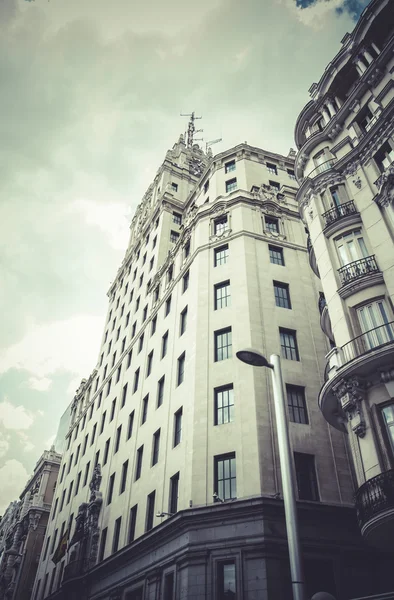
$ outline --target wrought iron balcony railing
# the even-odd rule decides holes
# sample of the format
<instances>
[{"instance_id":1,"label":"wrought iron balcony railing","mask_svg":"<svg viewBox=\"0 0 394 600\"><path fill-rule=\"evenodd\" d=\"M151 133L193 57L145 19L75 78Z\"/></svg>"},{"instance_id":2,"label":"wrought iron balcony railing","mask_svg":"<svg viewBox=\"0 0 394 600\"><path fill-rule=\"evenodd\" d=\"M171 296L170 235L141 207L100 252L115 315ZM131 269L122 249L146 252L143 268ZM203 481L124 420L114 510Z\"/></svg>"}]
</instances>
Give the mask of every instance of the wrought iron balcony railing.
<instances>
[{"instance_id":1,"label":"wrought iron balcony railing","mask_svg":"<svg viewBox=\"0 0 394 600\"><path fill-rule=\"evenodd\" d=\"M345 285L350 282L373 273L380 272L375 259L375 254L367 257L354 261L338 269L338 271L340 278L341 284Z\"/></svg>"},{"instance_id":2,"label":"wrought iron balcony railing","mask_svg":"<svg viewBox=\"0 0 394 600\"><path fill-rule=\"evenodd\" d=\"M325 225L326 227L342 218L352 214L357 214L358 212L352 199L351 201L345 203L334 207L327 211L322 215L325 221Z\"/></svg>"},{"instance_id":3,"label":"wrought iron balcony railing","mask_svg":"<svg viewBox=\"0 0 394 600\"><path fill-rule=\"evenodd\" d=\"M337 159L335 158L331 158L326 161L316 166L312 171L312 172L307 175L308 178L313 178L317 176L317 175L330 169L334 166L337 161Z\"/></svg>"},{"instance_id":4,"label":"wrought iron balcony railing","mask_svg":"<svg viewBox=\"0 0 394 600\"><path fill-rule=\"evenodd\" d=\"M392 321L363 333L342 346L342 350L344 363L347 363L356 358L386 345L394 343L394 321Z\"/></svg>"},{"instance_id":5,"label":"wrought iron balcony railing","mask_svg":"<svg viewBox=\"0 0 394 600\"><path fill-rule=\"evenodd\" d=\"M326 300L324 295L323 294L319 296L318 305L319 311L321 315L322 313L324 308L327 304Z\"/></svg>"},{"instance_id":6,"label":"wrought iron balcony railing","mask_svg":"<svg viewBox=\"0 0 394 600\"><path fill-rule=\"evenodd\" d=\"M363 484L358 490L355 495L355 504L358 523L361 529L371 518L389 509L394 509L394 470L389 470L374 477Z\"/></svg>"}]
</instances>

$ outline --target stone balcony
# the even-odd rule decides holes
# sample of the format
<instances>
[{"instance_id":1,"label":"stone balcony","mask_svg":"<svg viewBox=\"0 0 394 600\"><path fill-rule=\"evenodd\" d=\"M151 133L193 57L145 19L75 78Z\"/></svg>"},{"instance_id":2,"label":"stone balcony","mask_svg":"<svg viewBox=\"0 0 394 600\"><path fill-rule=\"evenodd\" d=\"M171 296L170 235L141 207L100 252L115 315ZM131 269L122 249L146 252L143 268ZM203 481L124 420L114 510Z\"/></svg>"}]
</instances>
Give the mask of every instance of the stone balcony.
<instances>
[{"instance_id":1,"label":"stone balcony","mask_svg":"<svg viewBox=\"0 0 394 600\"><path fill-rule=\"evenodd\" d=\"M307 247L309 259L309 263L312 270L315 274L316 276L320 278L320 275L313 246L310 237L308 233L307 242Z\"/></svg>"},{"instance_id":2,"label":"stone balcony","mask_svg":"<svg viewBox=\"0 0 394 600\"><path fill-rule=\"evenodd\" d=\"M355 497L355 504L358 523L363 537L372 545L382 550L390 550L392 546L394 534L394 470L389 470L378 475L366 481L357 491Z\"/></svg>"},{"instance_id":3,"label":"stone balcony","mask_svg":"<svg viewBox=\"0 0 394 600\"><path fill-rule=\"evenodd\" d=\"M332 330L331 321L326 300L324 295L320 295L318 302L318 306L320 314L320 325L322 330L327 336L330 340L334 341L334 338Z\"/></svg>"}]
</instances>

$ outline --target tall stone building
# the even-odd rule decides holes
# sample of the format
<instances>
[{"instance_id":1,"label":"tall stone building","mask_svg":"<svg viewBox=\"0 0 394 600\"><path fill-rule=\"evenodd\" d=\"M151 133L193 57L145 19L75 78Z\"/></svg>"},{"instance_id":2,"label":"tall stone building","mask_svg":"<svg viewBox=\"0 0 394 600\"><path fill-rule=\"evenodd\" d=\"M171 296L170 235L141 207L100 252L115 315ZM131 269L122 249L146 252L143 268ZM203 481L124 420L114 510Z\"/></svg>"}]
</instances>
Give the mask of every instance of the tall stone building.
<instances>
[{"instance_id":1,"label":"tall stone building","mask_svg":"<svg viewBox=\"0 0 394 600\"><path fill-rule=\"evenodd\" d=\"M125 257L108 294L109 304L97 365L88 379L82 381L74 399L54 505L32 599L199 600L289 598L291 591L271 384L268 371L249 367L234 358L236 350L251 346L282 355L288 403L289 428L293 448L301 532L308 595L323 589L346 599L390 588L390 573L384 555L372 554L362 543L353 507L354 484L344 432L327 424L316 401L324 378L325 356L330 350L330 341L321 329L317 301L322 285L310 268L304 226L299 216L294 168L294 152L281 156L243 143L214 157L201 151L190 135L186 144L182 135L165 159L136 212Z\"/></svg>"},{"instance_id":2,"label":"tall stone building","mask_svg":"<svg viewBox=\"0 0 394 600\"><path fill-rule=\"evenodd\" d=\"M44 452L36 464L33 475L26 484L18 500L10 504L0 523L0 600L29 600L31 595L43 543L49 515L54 494L61 457L52 449Z\"/></svg>"},{"instance_id":3,"label":"tall stone building","mask_svg":"<svg viewBox=\"0 0 394 600\"><path fill-rule=\"evenodd\" d=\"M325 419L335 430L347 432L357 486L355 503L360 531L370 545L382 549L393 549L394 514L394 202L394 5L390 0L374 0L366 8L353 32L344 36L341 49L326 69L319 82L310 88L312 99L301 112L296 125L296 142L299 150L294 168L301 185L296 195L301 215L309 231L308 247L311 267L320 279L324 294L320 299L321 323L332 347L326 358L324 384L319 394L319 405Z\"/></svg>"}]
</instances>

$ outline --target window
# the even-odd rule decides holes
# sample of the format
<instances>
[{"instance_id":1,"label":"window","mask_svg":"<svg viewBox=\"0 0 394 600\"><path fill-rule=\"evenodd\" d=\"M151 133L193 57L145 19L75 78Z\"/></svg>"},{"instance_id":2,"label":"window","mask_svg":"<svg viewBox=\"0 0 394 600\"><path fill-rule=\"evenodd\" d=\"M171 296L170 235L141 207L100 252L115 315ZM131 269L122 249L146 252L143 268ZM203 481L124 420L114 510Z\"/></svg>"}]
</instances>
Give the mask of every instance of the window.
<instances>
[{"instance_id":1,"label":"window","mask_svg":"<svg viewBox=\"0 0 394 600\"><path fill-rule=\"evenodd\" d=\"M110 477L109 482L108 497L107 501L107 505L111 504L113 496L114 485L115 481L115 473L113 473Z\"/></svg>"},{"instance_id":2,"label":"window","mask_svg":"<svg viewBox=\"0 0 394 600\"><path fill-rule=\"evenodd\" d=\"M231 326L227 328L214 333L215 349L215 361L221 361L232 357L232 333Z\"/></svg>"},{"instance_id":3,"label":"window","mask_svg":"<svg viewBox=\"0 0 394 600\"><path fill-rule=\"evenodd\" d=\"M291 360L299 361L299 356L296 335L296 331L280 328L279 327L280 336L281 352L282 358L285 358Z\"/></svg>"},{"instance_id":4,"label":"window","mask_svg":"<svg viewBox=\"0 0 394 600\"><path fill-rule=\"evenodd\" d=\"M131 334L132 338L135 336L137 323L135 322L134 322L132 327L132 331Z\"/></svg>"},{"instance_id":5,"label":"window","mask_svg":"<svg viewBox=\"0 0 394 600\"><path fill-rule=\"evenodd\" d=\"M313 455L295 452L294 454L296 477L299 500L306 500L319 501L319 496L317 484L315 465L315 459Z\"/></svg>"},{"instance_id":6,"label":"window","mask_svg":"<svg viewBox=\"0 0 394 600\"><path fill-rule=\"evenodd\" d=\"M177 512L178 506L178 502L179 480L179 472L170 478L170 482L169 505L169 513L174 514Z\"/></svg>"},{"instance_id":7,"label":"window","mask_svg":"<svg viewBox=\"0 0 394 600\"><path fill-rule=\"evenodd\" d=\"M219 562L217 566L217 600L226 600L230 598L235 600L237 596L236 593L236 567L234 561L226 561L224 562Z\"/></svg>"},{"instance_id":8,"label":"window","mask_svg":"<svg viewBox=\"0 0 394 600\"><path fill-rule=\"evenodd\" d=\"M116 383L118 383L120 379L121 373L121 366L119 366L117 370L116 381Z\"/></svg>"},{"instance_id":9,"label":"window","mask_svg":"<svg viewBox=\"0 0 394 600\"><path fill-rule=\"evenodd\" d=\"M135 268L133 275L133 281L135 281L137 273L137 268Z\"/></svg>"},{"instance_id":10,"label":"window","mask_svg":"<svg viewBox=\"0 0 394 600\"><path fill-rule=\"evenodd\" d=\"M116 406L116 400L115 398L112 402L111 408L110 421L111 422L114 418Z\"/></svg>"},{"instance_id":11,"label":"window","mask_svg":"<svg viewBox=\"0 0 394 600\"><path fill-rule=\"evenodd\" d=\"M214 285L214 306L215 310L223 308L231 305L230 284L230 280Z\"/></svg>"},{"instance_id":12,"label":"window","mask_svg":"<svg viewBox=\"0 0 394 600\"><path fill-rule=\"evenodd\" d=\"M267 161L266 165L269 172L269 173L277 175L278 173L276 165L268 162Z\"/></svg>"},{"instance_id":13,"label":"window","mask_svg":"<svg viewBox=\"0 0 394 600\"><path fill-rule=\"evenodd\" d=\"M120 301L120 297L118 297L117 300L116 305L116 309L118 309Z\"/></svg>"},{"instance_id":14,"label":"window","mask_svg":"<svg viewBox=\"0 0 394 600\"><path fill-rule=\"evenodd\" d=\"M131 303L133 299L134 290L131 290L129 297L129 303Z\"/></svg>"},{"instance_id":15,"label":"window","mask_svg":"<svg viewBox=\"0 0 394 600\"><path fill-rule=\"evenodd\" d=\"M305 392L303 387L292 385L287 384L286 386L288 409L289 407L289 418L292 422L304 424L308 424L308 417L307 413L306 406Z\"/></svg>"},{"instance_id":16,"label":"window","mask_svg":"<svg viewBox=\"0 0 394 600\"><path fill-rule=\"evenodd\" d=\"M126 337L124 337L122 341L121 348L121 353L123 353L125 349L126 341Z\"/></svg>"},{"instance_id":17,"label":"window","mask_svg":"<svg viewBox=\"0 0 394 600\"><path fill-rule=\"evenodd\" d=\"M173 279L173 265L170 265L167 272L167 281L168 283L172 281Z\"/></svg>"},{"instance_id":18,"label":"window","mask_svg":"<svg viewBox=\"0 0 394 600\"><path fill-rule=\"evenodd\" d=\"M280 190L280 186L279 182L274 181L270 180L269 179L269 184L275 191L279 191Z\"/></svg>"},{"instance_id":19,"label":"window","mask_svg":"<svg viewBox=\"0 0 394 600\"><path fill-rule=\"evenodd\" d=\"M128 460L127 460L123 463L122 467L121 480L119 494L121 494L125 491L127 480L128 464Z\"/></svg>"},{"instance_id":20,"label":"window","mask_svg":"<svg viewBox=\"0 0 394 600\"><path fill-rule=\"evenodd\" d=\"M102 353L100 357L100 361L99 365L102 366L103 362L104 354Z\"/></svg>"},{"instance_id":21,"label":"window","mask_svg":"<svg viewBox=\"0 0 394 600\"><path fill-rule=\"evenodd\" d=\"M155 333L157 325L157 316L156 316L152 319L151 326L151 336Z\"/></svg>"},{"instance_id":22,"label":"window","mask_svg":"<svg viewBox=\"0 0 394 600\"><path fill-rule=\"evenodd\" d=\"M158 301L159 297L159 289L160 291L159 285L157 285L154 290L154 296L153 301L154 303Z\"/></svg>"},{"instance_id":23,"label":"window","mask_svg":"<svg viewBox=\"0 0 394 600\"><path fill-rule=\"evenodd\" d=\"M118 552L117 551L119 546L119 542L121 526L121 517L118 517L115 522L113 540L112 549L112 553Z\"/></svg>"},{"instance_id":24,"label":"window","mask_svg":"<svg viewBox=\"0 0 394 600\"><path fill-rule=\"evenodd\" d=\"M360 228L349 232L339 238L336 239L336 243L339 255L340 261L343 266L360 259L368 256L369 254L367 249Z\"/></svg>"},{"instance_id":25,"label":"window","mask_svg":"<svg viewBox=\"0 0 394 600\"><path fill-rule=\"evenodd\" d=\"M228 262L229 251L229 247L228 244L227 244L220 247L214 249L214 267L216 267L224 264Z\"/></svg>"},{"instance_id":26,"label":"window","mask_svg":"<svg viewBox=\"0 0 394 600\"><path fill-rule=\"evenodd\" d=\"M50 542L51 536L49 536L46 541L46 543L44 553L43 560L45 560L47 556L49 546Z\"/></svg>"},{"instance_id":27,"label":"window","mask_svg":"<svg viewBox=\"0 0 394 600\"><path fill-rule=\"evenodd\" d=\"M181 225L182 221L182 217L181 214L174 212L173 213L173 222L178 225ZM173 184L171 185L175 185L177 184Z\"/></svg>"},{"instance_id":28,"label":"window","mask_svg":"<svg viewBox=\"0 0 394 600\"><path fill-rule=\"evenodd\" d=\"M66 465L66 463L64 463L62 469L60 480L60 483L62 483L64 476Z\"/></svg>"},{"instance_id":29,"label":"window","mask_svg":"<svg viewBox=\"0 0 394 600\"><path fill-rule=\"evenodd\" d=\"M124 303L121 308L121 312L120 316L122 317L124 313L124 307L125 309Z\"/></svg>"},{"instance_id":30,"label":"window","mask_svg":"<svg viewBox=\"0 0 394 600\"><path fill-rule=\"evenodd\" d=\"M175 447L181 442L182 432L182 420L183 410L181 407L174 415L174 441L173 446Z\"/></svg>"},{"instance_id":31,"label":"window","mask_svg":"<svg viewBox=\"0 0 394 600\"><path fill-rule=\"evenodd\" d=\"M170 313L171 307L171 294L167 300L166 299L165 308L165 317Z\"/></svg>"},{"instance_id":32,"label":"window","mask_svg":"<svg viewBox=\"0 0 394 600\"><path fill-rule=\"evenodd\" d=\"M278 219L273 217L265 216L265 228L272 233L279 233L279 224Z\"/></svg>"},{"instance_id":33,"label":"window","mask_svg":"<svg viewBox=\"0 0 394 600\"><path fill-rule=\"evenodd\" d=\"M135 536L135 532L137 515L137 506L139 505L134 505L130 510L129 530L128 533L128 543L130 543L134 540Z\"/></svg>"},{"instance_id":34,"label":"window","mask_svg":"<svg viewBox=\"0 0 394 600\"><path fill-rule=\"evenodd\" d=\"M152 248L155 248L157 241L157 236L155 236L155 238L153 240L152 244ZM156 222L158 223L158 219Z\"/></svg>"},{"instance_id":35,"label":"window","mask_svg":"<svg viewBox=\"0 0 394 600\"><path fill-rule=\"evenodd\" d=\"M365 346L365 350L369 350L387 343L394 340L394 331L393 327L390 323L387 307L385 301L382 299L377 301L368 303L356 310L357 315L361 330L365 334L363 337L363 342Z\"/></svg>"},{"instance_id":36,"label":"window","mask_svg":"<svg viewBox=\"0 0 394 600\"><path fill-rule=\"evenodd\" d=\"M66 504L68 505L70 501L72 493L74 481L72 481L70 485Z\"/></svg>"},{"instance_id":37,"label":"window","mask_svg":"<svg viewBox=\"0 0 394 600\"><path fill-rule=\"evenodd\" d=\"M236 177L225 182L225 186L226 192L227 193L231 192L237 189L237 181Z\"/></svg>"},{"instance_id":38,"label":"window","mask_svg":"<svg viewBox=\"0 0 394 600\"><path fill-rule=\"evenodd\" d=\"M135 372L134 376L133 393L137 392L139 381L140 368L138 368Z\"/></svg>"},{"instance_id":39,"label":"window","mask_svg":"<svg viewBox=\"0 0 394 600\"><path fill-rule=\"evenodd\" d=\"M118 327L116 337L116 341L118 341L120 336L120 327Z\"/></svg>"},{"instance_id":40,"label":"window","mask_svg":"<svg viewBox=\"0 0 394 600\"><path fill-rule=\"evenodd\" d=\"M110 443L110 438L108 438L106 442L104 450L103 465L104 465L107 463L109 451Z\"/></svg>"},{"instance_id":41,"label":"window","mask_svg":"<svg viewBox=\"0 0 394 600\"><path fill-rule=\"evenodd\" d=\"M147 418L148 406L149 398L149 394L148 394L143 398L142 405L141 424L141 425L145 423Z\"/></svg>"},{"instance_id":42,"label":"window","mask_svg":"<svg viewBox=\"0 0 394 600\"><path fill-rule=\"evenodd\" d=\"M103 380L105 380L107 373L107 367L109 366L105 365L103 375Z\"/></svg>"},{"instance_id":43,"label":"window","mask_svg":"<svg viewBox=\"0 0 394 600\"><path fill-rule=\"evenodd\" d=\"M154 351L152 350L149 354L147 358L147 362L146 377L149 377L150 373L151 375L153 361L153 357Z\"/></svg>"},{"instance_id":44,"label":"window","mask_svg":"<svg viewBox=\"0 0 394 600\"><path fill-rule=\"evenodd\" d=\"M56 498L56 500L53 512L52 513L52 519L51 519L52 521L55 517L57 511L58 503L59 498Z\"/></svg>"},{"instance_id":45,"label":"window","mask_svg":"<svg viewBox=\"0 0 394 600\"><path fill-rule=\"evenodd\" d=\"M143 265L147 262L146 261L147 253L145 252L143 256L142 266Z\"/></svg>"},{"instance_id":46,"label":"window","mask_svg":"<svg viewBox=\"0 0 394 600\"><path fill-rule=\"evenodd\" d=\"M98 465L99 461L100 452L99 449L96 453L95 457L94 468Z\"/></svg>"},{"instance_id":47,"label":"window","mask_svg":"<svg viewBox=\"0 0 394 600\"><path fill-rule=\"evenodd\" d=\"M271 245L268 246L269 250L270 262L279 265L284 266L284 262L283 249L278 247L270 246Z\"/></svg>"},{"instance_id":48,"label":"window","mask_svg":"<svg viewBox=\"0 0 394 600\"><path fill-rule=\"evenodd\" d=\"M214 220L214 234L216 235L220 235L224 232L228 230L228 221L227 216L224 216Z\"/></svg>"},{"instance_id":49,"label":"window","mask_svg":"<svg viewBox=\"0 0 394 600\"><path fill-rule=\"evenodd\" d=\"M114 454L116 454L118 452L120 444L121 435L122 425L120 425L117 429L116 433L116 437L114 449Z\"/></svg>"},{"instance_id":50,"label":"window","mask_svg":"<svg viewBox=\"0 0 394 600\"><path fill-rule=\"evenodd\" d=\"M68 467L67 474L69 474L71 469L74 456L74 455L72 452L70 459L69 465Z\"/></svg>"},{"instance_id":51,"label":"window","mask_svg":"<svg viewBox=\"0 0 394 600\"><path fill-rule=\"evenodd\" d=\"M167 331L162 337L162 343L161 354L161 358L164 358L167 352L168 342L168 338L169 332Z\"/></svg>"},{"instance_id":52,"label":"window","mask_svg":"<svg viewBox=\"0 0 394 600\"><path fill-rule=\"evenodd\" d=\"M191 240L187 241L184 247L184 259L187 259L189 257L190 253L190 241Z\"/></svg>"},{"instance_id":53,"label":"window","mask_svg":"<svg viewBox=\"0 0 394 600\"><path fill-rule=\"evenodd\" d=\"M74 467L77 464L79 457L81 445L79 443L77 450L74 463Z\"/></svg>"},{"instance_id":54,"label":"window","mask_svg":"<svg viewBox=\"0 0 394 600\"><path fill-rule=\"evenodd\" d=\"M178 358L177 365L177 386L178 386L182 383L184 379L185 359L185 353L184 353Z\"/></svg>"},{"instance_id":55,"label":"window","mask_svg":"<svg viewBox=\"0 0 394 600\"><path fill-rule=\"evenodd\" d=\"M164 390L165 376L164 376L158 381L157 394L157 407L159 407L162 405L164 396Z\"/></svg>"},{"instance_id":56,"label":"window","mask_svg":"<svg viewBox=\"0 0 394 600\"><path fill-rule=\"evenodd\" d=\"M107 355L109 355L112 347L112 339L109 343L107 351Z\"/></svg>"},{"instance_id":57,"label":"window","mask_svg":"<svg viewBox=\"0 0 394 600\"><path fill-rule=\"evenodd\" d=\"M127 440L131 438L133 430L134 418L135 411L134 410L129 414L128 425L127 436Z\"/></svg>"},{"instance_id":58,"label":"window","mask_svg":"<svg viewBox=\"0 0 394 600\"><path fill-rule=\"evenodd\" d=\"M380 172L383 173L389 166L394 160L394 149L390 145L387 140L381 147L378 152L377 151L373 157Z\"/></svg>"},{"instance_id":59,"label":"window","mask_svg":"<svg viewBox=\"0 0 394 600\"><path fill-rule=\"evenodd\" d=\"M223 386L214 390L215 408L214 424L219 425L231 422L233 422L234 418L234 402L233 385L226 385L228 386Z\"/></svg>"},{"instance_id":60,"label":"window","mask_svg":"<svg viewBox=\"0 0 394 600\"><path fill-rule=\"evenodd\" d=\"M170 232L170 241L171 243L175 243L177 242L179 237L179 233L172 230Z\"/></svg>"},{"instance_id":61,"label":"window","mask_svg":"<svg viewBox=\"0 0 394 600\"><path fill-rule=\"evenodd\" d=\"M236 499L236 462L235 453L232 453L215 457L215 464L214 475L215 479L214 484L214 490L222 500Z\"/></svg>"},{"instance_id":62,"label":"window","mask_svg":"<svg viewBox=\"0 0 394 600\"><path fill-rule=\"evenodd\" d=\"M92 403L91 407L90 405L89 420L92 418L94 409L94 403Z\"/></svg>"},{"instance_id":63,"label":"window","mask_svg":"<svg viewBox=\"0 0 394 600\"><path fill-rule=\"evenodd\" d=\"M107 397L110 393L111 387L111 380L110 378L107 384L106 395Z\"/></svg>"},{"instance_id":64,"label":"window","mask_svg":"<svg viewBox=\"0 0 394 600\"><path fill-rule=\"evenodd\" d=\"M144 275L142 274L139 279L139 287L140 289L143 283Z\"/></svg>"},{"instance_id":65,"label":"window","mask_svg":"<svg viewBox=\"0 0 394 600\"><path fill-rule=\"evenodd\" d=\"M139 296L136 301L135 311L136 313L139 309L140 303L140 296Z\"/></svg>"},{"instance_id":66,"label":"window","mask_svg":"<svg viewBox=\"0 0 394 600\"><path fill-rule=\"evenodd\" d=\"M209 180L207 180L204 184L204 193L207 193L209 189Z\"/></svg>"},{"instance_id":67,"label":"window","mask_svg":"<svg viewBox=\"0 0 394 600\"><path fill-rule=\"evenodd\" d=\"M90 460L86 465L84 475L83 488L87 483L90 467Z\"/></svg>"},{"instance_id":68,"label":"window","mask_svg":"<svg viewBox=\"0 0 394 600\"><path fill-rule=\"evenodd\" d=\"M92 431L91 440L90 445L92 446L95 440L96 431L97 427L97 423L95 423L95 424Z\"/></svg>"},{"instance_id":69,"label":"window","mask_svg":"<svg viewBox=\"0 0 394 600\"><path fill-rule=\"evenodd\" d=\"M174 591L175 587L174 582L174 573L173 571L165 574L164 581L163 596L163 600L174 600Z\"/></svg>"},{"instance_id":70,"label":"window","mask_svg":"<svg viewBox=\"0 0 394 600\"><path fill-rule=\"evenodd\" d=\"M144 334L143 332L139 339L138 349L138 353L140 353L142 351L144 339Z\"/></svg>"},{"instance_id":71,"label":"window","mask_svg":"<svg viewBox=\"0 0 394 600\"><path fill-rule=\"evenodd\" d=\"M67 451L70 447L71 441L71 434L68 438Z\"/></svg>"},{"instance_id":72,"label":"window","mask_svg":"<svg viewBox=\"0 0 394 600\"><path fill-rule=\"evenodd\" d=\"M104 556L106 543L107 535L108 528L107 527L102 530L102 532L100 542L100 544L98 560L100 562L103 560Z\"/></svg>"},{"instance_id":73,"label":"window","mask_svg":"<svg viewBox=\"0 0 394 600\"><path fill-rule=\"evenodd\" d=\"M82 471L79 471L77 478L76 486L74 495L76 496L78 494L79 490L80 484L82 473Z\"/></svg>"},{"instance_id":74,"label":"window","mask_svg":"<svg viewBox=\"0 0 394 600\"><path fill-rule=\"evenodd\" d=\"M145 322L147 318L148 307L147 304L144 308L143 312L142 321L143 322Z\"/></svg>"},{"instance_id":75,"label":"window","mask_svg":"<svg viewBox=\"0 0 394 600\"><path fill-rule=\"evenodd\" d=\"M141 474L143 457L143 450L144 446L142 445L137 451L136 471L135 472L135 481L136 481L140 478Z\"/></svg>"},{"instance_id":76,"label":"window","mask_svg":"<svg viewBox=\"0 0 394 600\"><path fill-rule=\"evenodd\" d=\"M154 433L153 437L152 458L152 466L156 465L158 461L159 457L160 439L160 429L159 429Z\"/></svg>"},{"instance_id":77,"label":"window","mask_svg":"<svg viewBox=\"0 0 394 600\"><path fill-rule=\"evenodd\" d=\"M294 180L296 179L295 174L295 172L293 170L289 169L287 169L287 173L290 179Z\"/></svg>"},{"instance_id":78,"label":"window","mask_svg":"<svg viewBox=\"0 0 394 600\"><path fill-rule=\"evenodd\" d=\"M152 257L149 264L149 271L151 271L153 267L154 263L154 257Z\"/></svg>"},{"instance_id":79,"label":"window","mask_svg":"<svg viewBox=\"0 0 394 600\"><path fill-rule=\"evenodd\" d=\"M58 529L55 529L54 535L53 537L51 549L50 554L52 554L54 552L57 539Z\"/></svg>"},{"instance_id":80,"label":"window","mask_svg":"<svg viewBox=\"0 0 394 600\"><path fill-rule=\"evenodd\" d=\"M130 350L127 356L127 366L126 368L128 369L130 367L132 358L132 350Z\"/></svg>"},{"instance_id":81,"label":"window","mask_svg":"<svg viewBox=\"0 0 394 600\"><path fill-rule=\"evenodd\" d=\"M188 289L189 285L189 278L190 274L188 270L183 277L182 284L182 293L183 293Z\"/></svg>"},{"instance_id":82,"label":"window","mask_svg":"<svg viewBox=\"0 0 394 600\"><path fill-rule=\"evenodd\" d=\"M188 308L187 305L183 310L180 315L180 336L182 336L186 329L187 322L187 318Z\"/></svg>"},{"instance_id":83,"label":"window","mask_svg":"<svg viewBox=\"0 0 394 600\"><path fill-rule=\"evenodd\" d=\"M146 517L145 530L146 532L152 529L153 527L154 516L155 500L155 490L148 495L147 500Z\"/></svg>"},{"instance_id":84,"label":"window","mask_svg":"<svg viewBox=\"0 0 394 600\"><path fill-rule=\"evenodd\" d=\"M225 172L226 174L230 172L235 171L236 167L235 162L235 160L231 160L231 161L225 163Z\"/></svg>"},{"instance_id":85,"label":"window","mask_svg":"<svg viewBox=\"0 0 394 600\"><path fill-rule=\"evenodd\" d=\"M281 282L273 281L276 306L291 309L291 304L289 290L289 285Z\"/></svg>"},{"instance_id":86,"label":"window","mask_svg":"<svg viewBox=\"0 0 394 600\"><path fill-rule=\"evenodd\" d=\"M98 405L97 408L100 408L102 400L103 394L102 390L99 395L98 401ZM85 424L85 419L86 415L85 414L84 421L82 428L84 428Z\"/></svg>"}]
</instances>

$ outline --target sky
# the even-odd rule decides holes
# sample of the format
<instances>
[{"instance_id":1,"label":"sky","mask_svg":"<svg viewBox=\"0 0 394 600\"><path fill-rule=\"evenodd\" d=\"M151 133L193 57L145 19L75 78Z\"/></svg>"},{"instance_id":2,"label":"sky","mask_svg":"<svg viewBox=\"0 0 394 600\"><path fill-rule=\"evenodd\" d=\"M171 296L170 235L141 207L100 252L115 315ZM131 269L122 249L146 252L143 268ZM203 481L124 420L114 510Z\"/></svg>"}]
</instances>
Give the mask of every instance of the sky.
<instances>
[{"instance_id":1,"label":"sky","mask_svg":"<svg viewBox=\"0 0 394 600\"><path fill-rule=\"evenodd\" d=\"M60 417L72 399L82 377L87 378L96 364L108 300L106 293L123 258L128 240L128 227L136 207L167 153L187 126L187 119L180 112L201 114L204 142L222 138L213 148L215 154L243 142L287 155L293 141L294 124L302 107L309 101L308 90L338 51L343 34L352 29L367 0L177 0L0 0L0 482L0 514L21 492L43 450L52 444Z\"/></svg>"}]
</instances>

